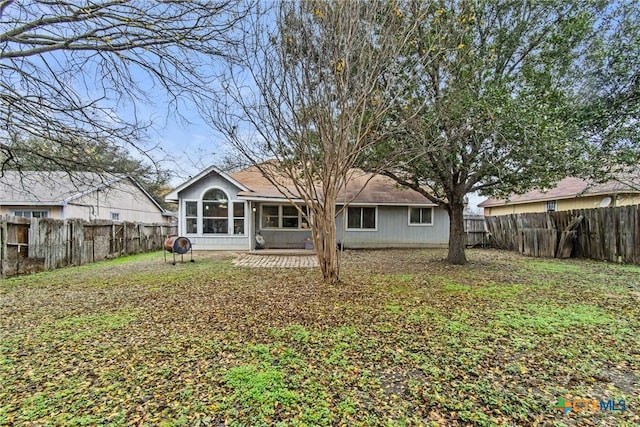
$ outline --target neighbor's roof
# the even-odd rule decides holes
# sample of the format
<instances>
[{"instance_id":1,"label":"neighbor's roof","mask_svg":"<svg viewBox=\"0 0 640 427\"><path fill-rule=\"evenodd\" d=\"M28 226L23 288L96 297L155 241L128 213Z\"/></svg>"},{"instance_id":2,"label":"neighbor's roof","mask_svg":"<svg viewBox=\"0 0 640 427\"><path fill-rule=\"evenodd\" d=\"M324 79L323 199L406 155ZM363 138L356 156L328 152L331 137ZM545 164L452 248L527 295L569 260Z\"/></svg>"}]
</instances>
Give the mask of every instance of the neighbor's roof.
<instances>
[{"instance_id":1,"label":"neighbor's roof","mask_svg":"<svg viewBox=\"0 0 640 427\"><path fill-rule=\"evenodd\" d=\"M6 171L0 179L0 204L5 205L63 205L86 195L94 191L108 187L127 178L135 185L157 206L160 211L165 211L148 193L139 183L133 179L125 176L105 175L89 172L74 172L70 173L59 171L38 172L34 171Z\"/></svg>"},{"instance_id":2,"label":"neighbor's roof","mask_svg":"<svg viewBox=\"0 0 640 427\"><path fill-rule=\"evenodd\" d=\"M435 205L424 196L413 190L401 187L393 180L385 176L368 173L355 169L351 173L346 190L341 192L338 197L339 202L344 201L353 204L413 205ZM293 199L299 199L300 196L293 182L290 178L275 174L271 175L276 179L277 186L268 180L256 165L230 175L233 179L243 184L248 189L237 194L242 197L253 200L268 199L282 199L287 198L284 194ZM273 167L267 164L266 168ZM264 163L261 167L265 167Z\"/></svg>"},{"instance_id":3,"label":"neighbor's roof","mask_svg":"<svg viewBox=\"0 0 640 427\"><path fill-rule=\"evenodd\" d=\"M478 207L490 207L546 201L600 195L604 195L624 193L637 193L640 186L640 177L636 177L630 175L613 180L603 183L598 183L588 180L572 177L563 178L555 187L545 191L541 190L534 190L521 195L513 195L508 200L490 198L480 203ZM633 182L633 186L628 185Z\"/></svg>"}]
</instances>

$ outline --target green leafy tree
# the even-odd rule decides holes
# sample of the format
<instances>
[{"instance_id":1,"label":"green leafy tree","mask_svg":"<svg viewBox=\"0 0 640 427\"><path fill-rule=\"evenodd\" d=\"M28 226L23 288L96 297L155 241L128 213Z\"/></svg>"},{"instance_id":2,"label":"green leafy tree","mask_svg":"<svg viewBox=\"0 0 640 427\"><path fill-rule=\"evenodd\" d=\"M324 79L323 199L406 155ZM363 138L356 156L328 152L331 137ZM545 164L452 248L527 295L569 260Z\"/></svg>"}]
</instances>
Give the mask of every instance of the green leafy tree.
<instances>
[{"instance_id":1,"label":"green leafy tree","mask_svg":"<svg viewBox=\"0 0 640 427\"><path fill-rule=\"evenodd\" d=\"M613 3L595 26L599 37L595 38L588 52L588 58L576 72L584 83L579 93L581 103L584 107L581 121L585 123L584 138L589 141L591 150L590 167L585 173L586 177L602 181L613 179L630 182L629 177L640 175L638 168L640 161L640 7L636 1L628 0Z\"/></svg>"},{"instance_id":2,"label":"green leafy tree","mask_svg":"<svg viewBox=\"0 0 640 427\"><path fill-rule=\"evenodd\" d=\"M448 263L466 264L463 212L465 196L474 191L500 196L527 191L533 187L549 186L562 177L583 171L588 159L588 144L584 137L583 106L579 94L585 82L575 78L581 74L575 71L588 62L590 49L599 38L597 24L603 16L616 14L614 6L605 2L575 1L497 1L442 0L428 4L419 12L425 15L419 36L409 50L401 51L407 59L431 55L421 75L405 74L416 83L411 100L420 113L411 130L375 148L361 161L368 167L384 168L384 173L401 184L420 192L449 212L450 224ZM396 115L401 116L404 110L398 107Z\"/></svg>"}]
</instances>

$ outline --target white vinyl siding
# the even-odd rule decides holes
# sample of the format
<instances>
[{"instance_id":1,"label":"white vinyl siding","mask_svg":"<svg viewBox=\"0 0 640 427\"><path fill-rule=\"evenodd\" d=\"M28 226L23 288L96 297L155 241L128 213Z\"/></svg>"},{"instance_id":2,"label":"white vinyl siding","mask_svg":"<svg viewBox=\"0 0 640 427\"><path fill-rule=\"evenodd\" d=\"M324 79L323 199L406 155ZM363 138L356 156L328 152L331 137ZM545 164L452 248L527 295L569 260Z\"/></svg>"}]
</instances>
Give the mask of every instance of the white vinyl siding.
<instances>
[{"instance_id":1,"label":"white vinyl siding","mask_svg":"<svg viewBox=\"0 0 640 427\"><path fill-rule=\"evenodd\" d=\"M347 209L339 213L337 218L338 238L345 248L353 249L360 248L419 247L446 247L448 242L449 222L448 214L443 208L433 207L433 226L415 226L409 224L408 215L408 207L430 207L428 206L382 206L377 206L376 229L347 229L347 218L343 217L348 214Z\"/></svg>"}]
</instances>

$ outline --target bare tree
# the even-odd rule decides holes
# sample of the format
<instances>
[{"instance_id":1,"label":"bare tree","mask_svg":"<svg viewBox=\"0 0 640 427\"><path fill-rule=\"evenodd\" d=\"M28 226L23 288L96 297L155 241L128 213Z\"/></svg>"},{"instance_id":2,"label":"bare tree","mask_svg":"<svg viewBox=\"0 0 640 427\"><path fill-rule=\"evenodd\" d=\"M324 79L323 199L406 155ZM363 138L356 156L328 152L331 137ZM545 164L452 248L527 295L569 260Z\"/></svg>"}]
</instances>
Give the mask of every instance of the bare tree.
<instances>
[{"instance_id":1,"label":"bare tree","mask_svg":"<svg viewBox=\"0 0 640 427\"><path fill-rule=\"evenodd\" d=\"M411 83L398 81L398 46L405 46L414 40L417 23L408 21L391 2L339 2L319 1L281 2L258 20L245 22L249 27L243 33L255 35L247 40L235 54L246 61L240 66L231 68L222 83L226 96L209 115L212 125L225 134L229 141L259 168L265 176L290 200L303 199L306 209L298 208L305 214L309 212L312 235L324 280L332 284L339 281L339 253L337 247L337 205L346 206L350 200L339 200L352 175L360 153L390 135L381 124L393 115L391 109L407 98ZM413 63L415 73L420 73L420 62ZM403 124L397 122L392 132L400 130Z\"/></svg>"},{"instance_id":2,"label":"bare tree","mask_svg":"<svg viewBox=\"0 0 640 427\"><path fill-rule=\"evenodd\" d=\"M237 30L237 25L252 8L250 1L225 0L205 1L165 1L161 2L108 0L100 1L9 1L0 1L0 175L5 168L20 169L25 148L24 141L47 141L53 149L41 154L63 171L77 169L78 159L57 155L74 151L83 152L82 143L98 143L145 151L145 147L140 143L145 131L152 124L141 120L139 112L142 103L154 104L159 98L168 105L166 114L180 114L181 106L197 97L202 104L215 99L208 89L215 80L215 71L221 59L228 60L230 47L242 36ZM106 167L84 153L82 160L87 163L86 168L102 172ZM116 109L127 111L126 115L118 114Z\"/></svg>"}]
</instances>

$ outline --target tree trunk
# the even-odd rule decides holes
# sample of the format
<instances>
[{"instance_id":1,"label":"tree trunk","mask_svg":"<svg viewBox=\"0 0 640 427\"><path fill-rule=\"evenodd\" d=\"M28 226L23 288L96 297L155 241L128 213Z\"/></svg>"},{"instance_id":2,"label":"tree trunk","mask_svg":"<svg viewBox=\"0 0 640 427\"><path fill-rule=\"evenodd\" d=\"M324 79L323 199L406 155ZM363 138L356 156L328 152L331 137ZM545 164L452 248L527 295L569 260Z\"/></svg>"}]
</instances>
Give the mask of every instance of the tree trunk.
<instances>
[{"instance_id":1,"label":"tree trunk","mask_svg":"<svg viewBox=\"0 0 640 427\"><path fill-rule=\"evenodd\" d=\"M317 257L324 282L330 284L334 284L339 282L339 265L336 230L335 211L335 202L330 205L328 204L322 207L320 215L316 214L313 220L312 228L315 248Z\"/></svg>"},{"instance_id":2,"label":"tree trunk","mask_svg":"<svg viewBox=\"0 0 640 427\"><path fill-rule=\"evenodd\" d=\"M465 252L466 238L464 227L464 201L463 197L454 197L456 196L450 198L451 201L448 207L450 226L448 252L446 262L457 265L462 265L467 263Z\"/></svg>"}]
</instances>

